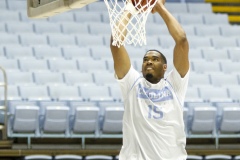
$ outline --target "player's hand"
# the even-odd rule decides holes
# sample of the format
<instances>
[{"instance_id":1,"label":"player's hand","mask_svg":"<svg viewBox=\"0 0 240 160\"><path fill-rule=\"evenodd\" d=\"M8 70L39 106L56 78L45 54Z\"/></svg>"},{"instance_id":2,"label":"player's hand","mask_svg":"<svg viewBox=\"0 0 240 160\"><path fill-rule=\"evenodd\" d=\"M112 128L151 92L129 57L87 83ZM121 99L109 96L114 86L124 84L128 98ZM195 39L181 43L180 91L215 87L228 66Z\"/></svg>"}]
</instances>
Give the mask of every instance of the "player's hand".
<instances>
[{"instance_id":1,"label":"player's hand","mask_svg":"<svg viewBox=\"0 0 240 160\"><path fill-rule=\"evenodd\" d=\"M152 10L152 12L153 14L159 11L162 7L163 5L164 7L165 1L166 0L157 0L156 4L155 5Z\"/></svg>"}]
</instances>

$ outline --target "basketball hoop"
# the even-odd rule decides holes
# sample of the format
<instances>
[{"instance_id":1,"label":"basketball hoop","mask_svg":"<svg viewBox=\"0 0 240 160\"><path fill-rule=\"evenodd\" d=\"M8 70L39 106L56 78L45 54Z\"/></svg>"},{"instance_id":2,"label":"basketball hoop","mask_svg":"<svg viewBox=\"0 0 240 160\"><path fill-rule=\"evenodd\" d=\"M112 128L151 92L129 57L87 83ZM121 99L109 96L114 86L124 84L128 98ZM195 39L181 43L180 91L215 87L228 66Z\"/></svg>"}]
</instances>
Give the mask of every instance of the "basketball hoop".
<instances>
[{"instance_id":1,"label":"basketball hoop","mask_svg":"<svg viewBox=\"0 0 240 160\"><path fill-rule=\"evenodd\" d=\"M145 26L147 19L148 15L152 10L157 0L132 0L132 2L128 2L127 0L104 0L108 10L110 22L110 26L112 31L113 41L112 45L120 47L122 45L129 44L133 44L134 46L138 45L143 46L141 45L146 45L146 35ZM120 20L123 13L123 12L127 10L132 14L131 18L126 26L123 27L127 30L127 34L125 37L123 32L119 30L117 25ZM122 36L124 36L123 40L122 41Z\"/></svg>"}]
</instances>

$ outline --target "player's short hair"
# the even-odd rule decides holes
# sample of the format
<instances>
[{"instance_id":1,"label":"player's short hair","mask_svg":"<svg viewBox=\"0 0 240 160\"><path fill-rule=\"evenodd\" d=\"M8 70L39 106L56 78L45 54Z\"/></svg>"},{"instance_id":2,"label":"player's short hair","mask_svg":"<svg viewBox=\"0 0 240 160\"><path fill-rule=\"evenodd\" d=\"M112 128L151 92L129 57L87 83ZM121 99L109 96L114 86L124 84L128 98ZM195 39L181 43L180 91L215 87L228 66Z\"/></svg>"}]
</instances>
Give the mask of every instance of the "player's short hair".
<instances>
[{"instance_id":1,"label":"player's short hair","mask_svg":"<svg viewBox=\"0 0 240 160\"><path fill-rule=\"evenodd\" d=\"M159 51L155 49L149 49L151 50L147 50L146 54L151 51L154 51L159 53L162 59L162 62L165 64L167 64L167 60L164 54Z\"/></svg>"}]
</instances>

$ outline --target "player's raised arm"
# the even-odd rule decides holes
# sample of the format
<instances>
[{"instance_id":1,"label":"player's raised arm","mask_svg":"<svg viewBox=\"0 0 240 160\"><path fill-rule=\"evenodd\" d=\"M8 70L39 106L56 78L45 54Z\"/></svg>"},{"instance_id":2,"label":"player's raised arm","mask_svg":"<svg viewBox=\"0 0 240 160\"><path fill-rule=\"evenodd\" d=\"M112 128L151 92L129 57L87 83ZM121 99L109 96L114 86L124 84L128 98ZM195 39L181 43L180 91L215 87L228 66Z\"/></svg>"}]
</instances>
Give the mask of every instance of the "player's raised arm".
<instances>
[{"instance_id":1,"label":"player's raised arm","mask_svg":"<svg viewBox=\"0 0 240 160\"><path fill-rule=\"evenodd\" d=\"M184 77L188 71L189 69L189 62L188 55L189 47L187 39L185 32L179 23L168 10L164 7L165 0L158 0L158 1L154 7L152 13L158 12L165 22L167 26L169 31L175 42L173 61L175 67L181 76L182 77Z\"/></svg>"},{"instance_id":2,"label":"player's raised arm","mask_svg":"<svg viewBox=\"0 0 240 160\"><path fill-rule=\"evenodd\" d=\"M111 37L110 46L114 62L114 66L115 72L119 79L121 79L126 75L130 68L131 64L130 59L126 50L124 46L122 45L120 45L120 47L113 45L113 36L115 35L111 35ZM117 25L115 25L119 28L115 29L116 30L115 34L119 34L117 35L120 36L122 41L124 41L124 39L127 34L127 32L126 27L131 17L131 15L129 11L127 10L125 10L122 15Z\"/></svg>"}]
</instances>

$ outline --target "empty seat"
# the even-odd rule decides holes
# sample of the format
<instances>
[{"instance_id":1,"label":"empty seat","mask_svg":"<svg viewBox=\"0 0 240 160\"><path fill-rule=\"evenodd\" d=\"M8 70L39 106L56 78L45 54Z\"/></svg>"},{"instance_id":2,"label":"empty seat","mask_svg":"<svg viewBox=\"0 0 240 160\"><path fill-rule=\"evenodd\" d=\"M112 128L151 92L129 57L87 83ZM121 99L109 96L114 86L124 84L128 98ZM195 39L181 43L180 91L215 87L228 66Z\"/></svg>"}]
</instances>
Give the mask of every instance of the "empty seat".
<instances>
[{"instance_id":1,"label":"empty seat","mask_svg":"<svg viewBox=\"0 0 240 160\"><path fill-rule=\"evenodd\" d=\"M42 137L47 137L52 135L65 137L69 136L69 107L65 106L46 106L44 116L43 114L42 126L40 130L41 133L40 133Z\"/></svg>"},{"instance_id":2,"label":"empty seat","mask_svg":"<svg viewBox=\"0 0 240 160\"><path fill-rule=\"evenodd\" d=\"M46 155L27 155L29 156L25 156L24 159L25 160L52 160L52 156Z\"/></svg>"},{"instance_id":3,"label":"empty seat","mask_svg":"<svg viewBox=\"0 0 240 160\"><path fill-rule=\"evenodd\" d=\"M73 22L63 22L65 23L61 23L62 27L63 33L68 34L87 34L89 33L88 24L83 24L82 22L81 26L79 23Z\"/></svg>"},{"instance_id":4,"label":"empty seat","mask_svg":"<svg viewBox=\"0 0 240 160\"><path fill-rule=\"evenodd\" d=\"M160 37L157 35L146 35L147 44L152 46L155 45L153 46L158 46L159 45ZM167 39L167 42L164 42L162 41L161 45L165 46L163 47L168 47L172 45L172 43L171 39ZM161 35L164 36L166 35Z\"/></svg>"},{"instance_id":5,"label":"empty seat","mask_svg":"<svg viewBox=\"0 0 240 160\"><path fill-rule=\"evenodd\" d=\"M38 59L26 58L22 58L24 59L18 59L21 72L22 71L34 71L32 72L47 71L49 69L48 66L47 62L46 60Z\"/></svg>"},{"instance_id":6,"label":"empty seat","mask_svg":"<svg viewBox=\"0 0 240 160\"><path fill-rule=\"evenodd\" d=\"M110 29L111 31L110 25L111 24L99 22L98 23L96 22L92 22L90 23L90 22L88 23L90 34L102 35L103 34L109 34Z\"/></svg>"},{"instance_id":7,"label":"empty seat","mask_svg":"<svg viewBox=\"0 0 240 160\"><path fill-rule=\"evenodd\" d=\"M66 155L57 155L55 156L55 160L82 160L82 156L69 154L64 154Z\"/></svg>"},{"instance_id":8,"label":"empty seat","mask_svg":"<svg viewBox=\"0 0 240 160\"><path fill-rule=\"evenodd\" d=\"M26 12L27 8L26 2L22 1L14 1L14 3L10 1L8 1L8 9L12 11L25 10Z\"/></svg>"},{"instance_id":9,"label":"empty seat","mask_svg":"<svg viewBox=\"0 0 240 160\"><path fill-rule=\"evenodd\" d=\"M50 84L60 84L64 83L63 78L63 77L62 73L58 72L42 71L38 71L40 72L34 72L33 76L34 74L35 83L39 85Z\"/></svg>"},{"instance_id":10,"label":"empty seat","mask_svg":"<svg viewBox=\"0 0 240 160\"><path fill-rule=\"evenodd\" d=\"M105 107L104 117L103 124L101 131L101 137L105 137L103 136L105 135L109 137L120 136L121 138L122 134L122 121L124 110L124 108L122 107L117 107L111 106L113 107Z\"/></svg>"},{"instance_id":11,"label":"empty seat","mask_svg":"<svg viewBox=\"0 0 240 160\"><path fill-rule=\"evenodd\" d=\"M233 37L237 35L240 35L240 27L236 25L237 26L229 25L222 25L220 26L221 34L224 36L233 36Z\"/></svg>"},{"instance_id":12,"label":"empty seat","mask_svg":"<svg viewBox=\"0 0 240 160\"><path fill-rule=\"evenodd\" d=\"M238 48L230 48L232 47L228 48L229 56L230 54L230 59L233 61L238 61L239 63L240 59L240 56L239 52L240 54L240 49Z\"/></svg>"},{"instance_id":13,"label":"empty seat","mask_svg":"<svg viewBox=\"0 0 240 160\"><path fill-rule=\"evenodd\" d=\"M55 33L57 34L52 33L50 34L48 34L49 42L50 45L53 46L69 45L72 46L76 45L76 40L74 35L61 34Z\"/></svg>"},{"instance_id":14,"label":"empty seat","mask_svg":"<svg viewBox=\"0 0 240 160\"><path fill-rule=\"evenodd\" d=\"M240 120L239 116L240 112L240 106L238 107L231 107L231 105L222 108L222 112L221 119L219 121L218 127L219 127L217 131L218 131L218 136L221 137L240 137L239 133L238 133L240 130L240 126L239 124Z\"/></svg>"},{"instance_id":15,"label":"empty seat","mask_svg":"<svg viewBox=\"0 0 240 160\"><path fill-rule=\"evenodd\" d=\"M74 13L72 12L66 12L68 13L60 14L56 15L48 18L49 22L65 22L63 23L68 22L74 22Z\"/></svg>"},{"instance_id":16,"label":"empty seat","mask_svg":"<svg viewBox=\"0 0 240 160\"><path fill-rule=\"evenodd\" d=\"M222 48L233 47L237 47L237 39L233 37L228 37L214 36L215 37L211 37L212 43L213 43L213 47L218 48Z\"/></svg>"},{"instance_id":17,"label":"empty seat","mask_svg":"<svg viewBox=\"0 0 240 160\"><path fill-rule=\"evenodd\" d=\"M235 86L239 85L238 78L238 76L234 74L226 74L221 72L219 73L212 72L214 73L210 73L209 75L211 80L212 85L215 86L220 86L218 87L222 86L222 87L230 85L237 85Z\"/></svg>"},{"instance_id":18,"label":"empty seat","mask_svg":"<svg viewBox=\"0 0 240 160\"><path fill-rule=\"evenodd\" d=\"M204 158L202 156L194 155L188 155L187 158L187 160L202 160Z\"/></svg>"},{"instance_id":19,"label":"empty seat","mask_svg":"<svg viewBox=\"0 0 240 160\"><path fill-rule=\"evenodd\" d=\"M228 17L228 15L226 14L216 14L208 13L210 14L206 13L203 13L204 24L212 25L221 24L221 25L225 24L229 24Z\"/></svg>"},{"instance_id":20,"label":"empty seat","mask_svg":"<svg viewBox=\"0 0 240 160\"><path fill-rule=\"evenodd\" d=\"M175 41L174 40L170 35L166 36L163 35L159 37L161 47L165 48L169 48L172 47L172 49L175 45Z\"/></svg>"},{"instance_id":21,"label":"empty seat","mask_svg":"<svg viewBox=\"0 0 240 160\"><path fill-rule=\"evenodd\" d=\"M148 36L157 35L169 35L169 33L168 29L166 25L161 25L153 23L147 23L145 29L146 27L146 33Z\"/></svg>"},{"instance_id":22,"label":"empty seat","mask_svg":"<svg viewBox=\"0 0 240 160\"><path fill-rule=\"evenodd\" d=\"M72 124L70 131L72 137L81 136L81 134L87 135L90 137L96 137L98 132L98 124L99 108L92 106L76 106L73 113L74 113L71 124Z\"/></svg>"},{"instance_id":23,"label":"empty seat","mask_svg":"<svg viewBox=\"0 0 240 160\"><path fill-rule=\"evenodd\" d=\"M84 46L99 45L104 45L104 41L103 38L104 40L103 36L95 35L81 34L83 35L77 35L77 42L79 46Z\"/></svg>"},{"instance_id":24,"label":"empty seat","mask_svg":"<svg viewBox=\"0 0 240 160\"><path fill-rule=\"evenodd\" d=\"M211 84L210 79L208 74L204 74L193 72L192 72L190 77L189 78L189 86L194 86L205 85L209 85Z\"/></svg>"},{"instance_id":25,"label":"empty seat","mask_svg":"<svg viewBox=\"0 0 240 160\"><path fill-rule=\"evenodd\" d=\"M30 105L17 105L14 109L13 113L10 116L8 120L8 136L11 137L35 137L39 136L39 108L38 106Z\"/></svg>"},{"instance_id":26,"label":"empty seat","mask_svg":"<svg viewBox=\"0 0 240 160\"><path fill-rule=\"evenodd\" d=\"M7 99L10 101L15 101L22 100L22 99L19 94L18 87L17 85L8 85L7 92ZM0 89L0 101L6 100L5 99L4 93L4 89L2 86Z\"/></svg>"},{"instance_id":27,"label":"empty seat","mask_svg":"<svg viewBox=\"0 0 240 160\"><path fill-rule=\"evenodd\" d=\"M192 15L188 14L179 14L179 17L180 23L184 25L189 24L204 24L203 17L203 15L201 14L190 14Z\"/></svg>"},{"instance_id":28,"label":"empty seat","mask_svg":"<svg viewBox=\"0 0 240 160\"><path fill-rule=\"evenodd\" d=\"M87 6L87 7L90 12L93 12L97 10L98 11L106 11L107 9L107 8L104 2L102 1L97 1L99 2L92 3L88 5Z\"/></svg>"},{"instance_id":29,"label":"empty seat","mask_svg":"<svg viewBox=\"0 0 240 160\"><path fill-rule=\"evenodd\" d=\"M13 70L11 71L18 70L19 70L18 62L17 59L12 59L0 58L0 63L1 67L3 67L6 71L10 71Z\"/></svg>"},{"instance_id":30,"label":"empty seat","mask_svg":"<svg viewBox=\"0 0 240 160\"><path fill-rule=\"evenodd\" d=\"M205 156L205 160L230 160L233 158L229 155L224 155L217 154L213 155L209 155Z\"/></svg>"},{"instance_id":31,"label":"empty seat","mask_svg":"<svg viewBox=\"0 0 240 160\"><path fill-rule=\"evenodd\" d=\"M79 90L77 86L73 86L59 85L50 85L48 86L49 90L49 93L51 98L56 101L82 101L82 97L80 97Z\"/></svg>"},{"instance_id":32,"label":"empty seat","mask_svg":"<svg viewBox=\"0 0 240 160\"><path fill-rule=\"evenodd\" d=\"M240 93L240 89L239 85L234 85L226 87L228 88L229 96L233 101L238 102L240 101L240 96L239 98Z\"/></svg>"},{"instance_id":33,"label":"empty seat","mask_svg":"<svg viewBox=\"0 0 240 160\"><path fill-rule=\"evenodd\" d=\"M5 22L12 21L16 22L20 21L20 19L19 12L15 11L13 11L1 10L0 13L0 22Z\"/></svg>"},{"instance_id":34,"label":"empty seat","mask_svg":"<svg viewBox=\"0 0 240 160\"><path fill-rule=\"evenodd\" d=\"M8 22L6 26L7 28L7 32L12 33L27 33L25 32L32 33L33 31L33 25L30 23L24 23L16 22L12 21L14 22Z\"/></svg>"},{"instance_id":35,"label":"empty seat","mask_svg":"<svg viewBox=\"0 0 240 160\"><path fill-rule=\"evenodd\" d=\"M101 12L76 12L74 13L76 18L76 22L82 22L80 23L89 22L101 22Z\"/></svg>"},{"instance_id":36,"label":"empty seat","mask_svg":"<svg viewBox=\"0 0 240 160\"><path fill-rule=\"evenodd\" d=\"M63 57L66 59L83 59L91 57L90 50L88 47L82 47L74 46L76 47L70 46L64 46L62 47L63 51Z\"/></svg>"},{"instance_id":37,"label":"empty seat","mask_svg":"<svg viewBox=\"0 0 240 160\"><path fill-rule=\"evenodd\" d=\"M182 26L183 28L186 33L186 35L196 35L195 30L195 25L184 25Z\"/></svg>"},{"instance_id":38,"label":"empty seat","mask_svg":"<svg viewBox=\"0 0 240 160\"><path fill-rule=\"evenodd\" d=\"M21 96L23 100L34 101L45 101L43 100L49 101L50 99L49 95L48 94L47 87L45 86L29 85L25 85L27 86L19 86L20 96Z\"/></svg>"},{"instance_id":39,"label":"empty seat","mask_svg":"<svg viewBox=\"0 0 240 160\"><path fill-rule=\"evenodd\" d=\"M108 71L100 71L102 72L97 71L93 72L95 71L92 72L94 80L94 81L97 85L101 85L110 84L116 83L116 79L114 78L114 74Z\"/></svg>"},{"instance_id":40,"label":"empty seat","mask_svg":"<svg viewBox=\"0 0 240 160\"><path fill-rule=\"evenodd\" d=\"M106 86L89 85L80 85L80 92L82 97L87 101L97 102L100 101L113 101L113 99L110 94L109 91L108 87Z\"/></svg>"},{"instance_id":41,"label":"empty seat","mask_svg":"<svg viewBox=\"0 0 240 160\"><path fill-rule=\"evenodd\" d=\"M96 45L95 46L91 46L91 52L92 58L97 59L111 58L112 56L112 54L110 48L106 46L102 46Z\"/></svg>"},{"instance_id":42,"label":"empty seat","mask_svg":"<svg viewBox=\"0 0 240 160\"><path fill-rule=\"evenodd\" d=\"M17 71L13 71L11 72L7 72L7 77L9 86L10 85L27 85L32 84L34 83L32 73L30 72L23 72Z\"/></svg>"},{"instance_id":43,"label":"empty seat","mask_svg":"<svg viewBox=\"0 0 240 160\"><path fill-rule=\"evenodd\" d=\"M171 2L173 3L166 3L165 5L168 10L172 13L188 13L187 5L186 4L188 3L177 3Z\"/></svg>"},{"instance_id":44,"label":"empty seat","mask_svg":"<svg viewBox=\"0 0 240 160\"><path fill-rule=\"evenodd\" d=\"M196 35L199 36L220 36L220 26L218 25L196 25L195 27L196 31Z\"/></svg>"},{"instance_id":45,"label":"empty seat","mask_svg":"<svg viewBox=\"0 0 240 160\"><path fill-rule=\"evenodd\" d=\"M116 81L115 79L115 83L113 83L108 85L110 90L111 96L114 100L118 102L119 100L120 102L123 101L123 98L120 87L116 82Z\"/></svg>"},{"instance_id":46,"label":"empty seat","mask_svg":"<svg viewBox=\"0 0 240 160\"><path fill-rule=\"evenodd\" d=\"M60 24L56 23L42 22L34 22L34 24L35 32L39 34L50 33L61 33L61 28Z\"/></svg>"},{"instance_id":47,"label":"empty seat","mask_svg":"<svg viewBox=\"0 0 240 160\"><path fill-rule=\"evenodd\" d=\"M206 86L199 86L199 89L201 98L205 100L205 101L216 102L231 102L232 100L228 95L227 89L223 87L214 87L210 85Z\"/></svg>"},{"instance_id":48,"label":"empty seat","mask_svg":"<svg viewBox=\"0 0 240 160\"><path fill-rule=\"evenodd\" d=\"M76 60L66 60L61 58L59 59L49 59L48 61L49 65L49 69L53 72L58 72L63 71L61 72L70 71L78 70L77 64Z\"/></svg>"},{"instance_id":49,"label":"empty seat","mask_svg":"<svg viewBox=\"0 0 240 160\"><path fill-rule=\"evenodd\" d=\"M195 107L193 113L193 118L191 122L191 124L188 131L189 137L196 137L200 138L200 137L204 138L210 137L214 138L216 133L215 132L215 128L216 128L215 124L216 124L215 120L216 116L216 108L212 107L204 107L198 106L200 107Z\"/></svg>"},{"instance_id":50,"label":"empty seat","mask_svg":"<svg viewBox=\"0 0 240 160\"><path fill-rule=\"evenodd\" d=\"M212 47L211 40L212 39L208 36L201 36L203 37L197 36L188 36L189 47L192 48L199 48L199 47L203 48L208 47Z\"/></svg>"},{"instance_id":51,"label":"empty seat","mask_svg":"<svg viewBox=\"0 0 240 160\"><path fill-rule=\"evenodd\" d=\"M77 59L77 62L79 66L79 70L81 71L85 71L100 70L107 70L106 62L102 60L86 59Z\"/></svg>"},{"instance_id":52,"label":"empty seat","mask_svg":"<svg viewBox=\"0 0 240 160\"><path fill-rule=\"evenodd\" d=\"M191 13L195 14L198 13L207 13L212 14L212 7L211 3L185 3L187 4L188 12Z\"/></svg>"},{"instance_id":53,"label":"empty seat","mask_svg":"<svg viewBox=\"0 0 240 160\"><path fill-rule=\"evenodd\" d=\"M85 160L112 160L113 159L112 156L102 155L89 155L85 157Z\"/></svg>"},{"instance_id":54,"label":"empty seat","mask_svg":"<svg viewBox=\"0 0 240 160\"><path fill-rule=\"evenodd\" d=\"M17 35L13 34L3 33L0 32L0 44L3 45L19 45L20 43Z\"/></svg>"},{"instance_id":55,"label":"empty seat","mask_svg":"<svg viewBox=\"0 0 240 160\"><path fill-rule=\"evenodd\" d=\"M219 62L216 61L210 62L203 60L192 60L192 67L194 72L199 73L215 72L219 72L221 71Z\"/></svg>"},{"instance_id":56,"label":"empty seat","mask_svg":"<svg viewBox=\"0 0 240 160\"><path fill-rule=\"evenodd\" d=\"M185 101L188 102L203 102L203 99L200 97L198 88L196 87L188 87L185 97Z\"/></svg>"},{"instance_id":57,"label":"empty seat","mask_svg":"<svg viewBox=\"0 0 240 160\"><path fill-rule=\"evenodd\" d=\"M31 33L21 33L23 34L19 34L21 44L25 46L41 45L46 45L48 44L47 37L46 35L42 35Z\"/></svg>"},{"instance_id":58,"label":"empty seat","mask_svg":"<svg viewBox=\"0 0 240 160\"><path fill-rule=\"evenodd\" d=\"M58 58L62 58L63 56L62 57L62 52L60 47L53 47L46 45L38 45L40 46L35 46L33 47L35 55L36 58L39 59L43 59Z\"/></svg>"},{"instance_id":59,"label":"empty seat","mask_svg":"<svg viewBox=\"0 0 240 160\"><path fill-rule=\"evenodd\" d=\"M190 48L189 51L189 58L190 60L199 59L203 59L203 57L202 52L200 48Z\"/></svg>"},{"instance_id":60,"label":"empty seat","mask_svg":"<svg viewBox=\"0 0 240 160\"><path fill-rule=\"evenodd\" d=\"M6 10L7 8L6 1L0 1L0 9L2 10Z\"/></svg>"},{"instance_id":61,"label":"empty seat","mask_svg":"<svg viewBox=\"0 0 240 160\"><path fill-rule=\"evenodd\" d=\"M202 52L205 60L211 61L218 60L228 60L229 58L228 53L226 49L220 49L206 48L202 48Z\"/></svg>"},{"instance_id":62,"label":"empty seat","mask_svg":"<svg viewBox=\"0 0 240 160\"><path fill-rule=\"evenodd\" d=\"M239 73L240 63L239 62L225 61L220 61L221 67L224 73L230 74L228 73L234 73L238 74Z\"/></svg>"},{"instance_id":63,"label":"empty seat","mask_svg":"<svg viewBox=\"0 0 240 160\"><path fill-rule=\"evenodd\" d=\"M33 57L33 52L31 47L22 46L18 46L18 45L16 46L7 46L5 47L6 57L10 59L21 58L33 58L34 56Z\"/></svg>"},{"instance_id":64,"label":"empty seat","mask_svg":"<svg viewBox=\"0 0 240 160\"><path fill-rule=\"evenodd\" d=\"M67 85L71 85L84 84L90 84L90 85L94 83L95 83L93 79L93 78L92 74L88 72L72 71L70 72L64 72L64 76L65 82Z\"/></svg>"}]
</instances>

